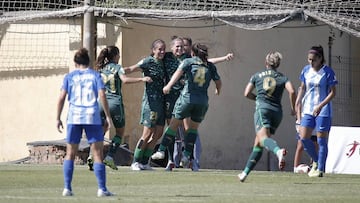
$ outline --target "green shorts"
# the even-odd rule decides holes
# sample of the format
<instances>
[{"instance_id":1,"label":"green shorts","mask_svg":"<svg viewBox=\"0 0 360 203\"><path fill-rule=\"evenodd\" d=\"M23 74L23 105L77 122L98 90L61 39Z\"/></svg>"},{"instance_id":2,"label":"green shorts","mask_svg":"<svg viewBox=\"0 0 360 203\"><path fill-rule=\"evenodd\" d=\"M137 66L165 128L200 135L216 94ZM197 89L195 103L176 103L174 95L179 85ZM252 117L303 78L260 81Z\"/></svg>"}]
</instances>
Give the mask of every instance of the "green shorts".
<instances>
[{"instance_id":1,"label":"green shorts","mask_svg":"<svg viewBox=\"0 0 360 203\"><path fill-rule=\"evenodd\" d=\"M176 91L172 90L171 89L170 94L165 95L165 118L167 119L171 119L172 117L173 110L176 102L179 97L180 93L180 91Z\"/></svg>"},{"instance_id":2,"label":"green shorts","mask_svg":"<svg viewBox=\"0 0 360 203\"><path fill-rule=\"evenodd\" d=\"M163 99L155 100L150 100L146 98L143 98L142 102L142 106L140 124L150 128L154 127L158 125L163 126L165 125L165 114L164 101Z\"/></svg>"},{"instance_id":3,"label":"green shorts","mask_svg":"<svg viewBox=\"0 0 360 203\"><path fill-rule=\"evenodd\" d=\"M276 129L277 129L281 122L283 115L282 116L282 111L275 111L267 109L256 109L255 113L254 114L254 119L255 131L258 132L261 128L266 127L264 128L269 128L271 134L275 134Z\"/></svg>"},{"instance_id":4,"label":"green shorts","mask_svg":"<svg viewBox=\"0 0 360 203\"><path fill-rule=\"evenodd\" d=\"M109 105L109 109L113 123L115 128L121 128L125 127L125 115L124 108L121 97L114 97L108 96L107 99ZM102 105L100 105L100 110L102 122L103 126L104 124L106 119L104 111L102 107Z\"/></svg>"},{"instance_id":5,"label":"green shorts","mask_svg":"<svg viewBox=\"0 0 360 203\"><path fill-rule=\"evenodd\" d=\"M203 120L208 109L208 104L194 104L182 102L182 100L180 99L178 99L175 105L174 109L173 114L176 119L182 120L185 118L186 118L190 117L192 121L200 123Z\"/></svg>"}]
</instances>

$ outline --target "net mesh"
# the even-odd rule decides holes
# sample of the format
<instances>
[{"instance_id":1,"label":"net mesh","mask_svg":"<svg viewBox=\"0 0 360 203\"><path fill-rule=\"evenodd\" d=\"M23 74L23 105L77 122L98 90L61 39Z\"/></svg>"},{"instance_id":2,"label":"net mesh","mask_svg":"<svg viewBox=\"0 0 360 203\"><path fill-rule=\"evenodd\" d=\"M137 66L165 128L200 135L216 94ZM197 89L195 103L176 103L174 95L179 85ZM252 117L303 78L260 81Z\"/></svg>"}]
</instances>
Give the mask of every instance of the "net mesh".
<instances>
[{"instance_id":1,"label":"net mesh","mask_svg":"<svg viewBox=\"0 0 360 203\"><path fill-rule=\"evenodd\" d=\"M82 14L89 9L93 9L99 17L106 16L115 16L124 20L129 19L192 19L196 18L211 19L215 19L240 28L254 30L262 30L271 28L289 20L297 18L317 20L336 28L356 36L360 38L360 0L252 0L145 0L100 0L94 1L94 6L86 5L83 0L0 0L0 24L29 20L39 18L49 18L71 16Z\"/></svg>"}]
</instances>

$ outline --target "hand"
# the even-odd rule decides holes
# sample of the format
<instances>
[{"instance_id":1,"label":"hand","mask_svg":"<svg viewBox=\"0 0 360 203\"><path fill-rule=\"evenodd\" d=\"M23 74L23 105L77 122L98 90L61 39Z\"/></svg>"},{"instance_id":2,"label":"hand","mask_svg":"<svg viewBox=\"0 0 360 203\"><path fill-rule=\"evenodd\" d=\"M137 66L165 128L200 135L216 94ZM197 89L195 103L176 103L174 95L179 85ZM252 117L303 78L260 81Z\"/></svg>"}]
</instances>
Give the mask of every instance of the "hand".
<instances>
[{"instance_id":1,"label":"hand","mask_svg":"<svg viewBox=\"0 0 360 203\"><path fill-rule=\"evenodd\" d=\"M215 90L215 95L219 95L220 94L220 90L216 89Z\"/></svg>"},{"instance_id":2,"label":"hand","mask_svg":"<svg viewBox=\"0 0 360 203\"><path fill-rule=\"evenodd\" d=\"M295 126L296 132L299 133L300 131L300 122L301 121L297 120Z\"/></svg>"},{"instance_id":3,"label":"hand","mask_svg":"<svg viewBox=\"0 0 360 203\"><path fill-rule=\"evenodd\" d=\"M225 58L227 61L232 60L234 56L233 53L228 53L225 57Z\"/></svg>"},{"instance_id":4,"label":"hand","mask_svg":"<svg viewBox=\"0 0 360 203\"><path fill-rule=\"evenodd\" d=\"M110 128L114 126L113 122L111 118L112 117L106 117L106 121L108 125L107 124L107 129L110 130Z\"/></svg>"},{"instance_id":5,"label":"hand","mask_svg":"<svg viewBox=\"0 0 360 203\"><path fill-rule=\"evenodd\" d=\"M313 113L313 117L314 115L315 117L319 115L322 109L322 107L320 106L316 106L314 109Z\"/></svg>"},{"instance_id":6,"label":"hand","mask_svg":"<svg viewBox=\"0 0 360 203\"><path fill-rule=\"evenodd\" d=\"M57 126L58 132L62 133L63 127L62 121L61 120L57 120Z\"/></svg>"},{"instance_id":7,"label":"hand","mask_svg":"<svg viewBox=\"0 0 360 203\"><path fill-rule=\"evenodd\" d=\"M148 82L149 83L154 81L150 78L152 77L145 76L147 77L143 77L142 80L144 82Z\"/></svg>"},{"instance_id":8,"label":"hand","mask_svg":"<svg viewBox=\"0 0 360 203\"><path fill-rule=\"evenodd\" d=\"M163 93L165 94L169 94L171 89L172 88L167 85L163 87Z\"/></svg>"}]
</instances>

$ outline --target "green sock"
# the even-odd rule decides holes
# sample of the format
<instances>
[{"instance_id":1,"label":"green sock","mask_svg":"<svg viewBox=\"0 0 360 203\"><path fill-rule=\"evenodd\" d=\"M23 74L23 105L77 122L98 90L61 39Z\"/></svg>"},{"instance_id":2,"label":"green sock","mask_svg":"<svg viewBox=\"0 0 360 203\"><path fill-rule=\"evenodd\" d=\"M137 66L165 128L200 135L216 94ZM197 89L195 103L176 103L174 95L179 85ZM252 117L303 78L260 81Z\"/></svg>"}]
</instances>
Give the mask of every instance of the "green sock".
<instances>
[{"instance_id":1,"label":"green sock","mask_svg":"<svg viewBox=\"0 0 360 203\"><path fill-rule=\"evenodd\" d=\"M266 138L264 139L263 139L261 143L262 143L262 144L267 150L271 151L276 155L277 155L277 151L281 149L280 148L277 144L275 140L271 138Z\"/></svg>"},{"instance_id":2,"label":"green sock","mask_svg":"<svg viewBox=\"0 0 360 203\"><path fill-rule=\"evenodd\" d=\"M190 157L192 153L194 148L194 144L198 135L198 131L195 129L189 129L186 134L184 139L185 143L185 147L184 154L185 156Z\"/></svg>"},{"instance_id":3,"label":"green sock","mask_svg":"<svg viewBox=\"0 0 360 203\"><path fill-rule=\"evenodd\" d=\"M260 159L262 155L263 149L262 147L254 147L252 153L250 155L245 168L244 171L247 175L248 174L253 170L257 163Z\"/></svg>"},{"instance_id":4,"label":"green sock","mask_svg":"<svg viewBox=\"0 0 360 203\"><path fill-rule=\"evenodd\" d=\"M148 162L150 158L153 153L153 149L146 148L144 151L143 157L141 161L140 162L140 163L145 165L149 163Z\"/></svg>"},{"instance_id":5,"label":"green sock","mask_svg":"<svg viewBox=\"0 0 360 203\"><path fill-rule=\"evenodd\" d=\"M142 160L144 152L145 151L140 148L136 148L134 152L134 162L140 162Z\"/></svg>"},{"instance_id":6,"label":"green sock","mask_svg":"<svg viewBox=\"0 0 360 203\"><path fill-rule=\"evenodd\" d=\"M158 151L165 151L169 145L174 143L174 141L173 141L176 135L176 131L174 131L168 127L167 128L164 135L160 145Z\"/></svg>"},{"instance_id":7,"label":"green sock","mask_svg":"<svg viewBox=\"0 0 360 203\"><path fill-rule=\"evenodd\" d=\"M122 139L119 135L115 135L112 139L111 145L109 150L107 154L108 156L113 157L113 156L116 152L116 151L120 145L122 141Z\"/></svg>"},{"instance_id":8,"label":"green sock","mask_svg":"<svg viewBox=\"0 0 360 203\"><path fill-rule=\"evenodd\" d=\"M135 146L134 155L134 162L140 162L142 159L144 154L144 150L141 149L142 143L143 145L144 140L140 139L138 142L136 148Z\"/></svg>"}]
</instances>

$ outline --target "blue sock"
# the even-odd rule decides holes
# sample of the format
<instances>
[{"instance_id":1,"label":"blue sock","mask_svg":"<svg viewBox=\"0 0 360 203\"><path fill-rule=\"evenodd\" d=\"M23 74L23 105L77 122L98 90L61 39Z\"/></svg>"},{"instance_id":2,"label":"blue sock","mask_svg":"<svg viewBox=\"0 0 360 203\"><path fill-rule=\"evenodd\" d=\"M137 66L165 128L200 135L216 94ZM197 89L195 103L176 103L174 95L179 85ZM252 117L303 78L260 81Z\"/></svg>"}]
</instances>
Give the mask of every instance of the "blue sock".
<instances>
[{"instance_id":1,"label":"blue sock","mask_svg":"<svg viewBox=\"0 0 360 203\"><path fill-rule=\"evenodd\" d=\"M64 184L64 188L68 189L68 190L72 191L72 189L71 184L73 175L74 167L74 161L72 160L64 160L63 165Z\"/></svg>"},{"instance_id":2,"label":"blue sock","mask_svg":"<svg viewBox=\"0 0 360 203\"><path fill-rule=\"evenodd\" d=\"M316 152L315 146L313 142L310 138L302 138L301 140L304 147L304 150L307 152L314 162L318 162L318 154Z\"/></svg>"},{"instance_id":3,"label":"blue sock","mask_svg":"<svg viewBox=\"0 0 360 203\"><path fill-rule=\"evenodd\" d=\"M325 164L328 152L327 138L325 137L318 137L317 140L319 146L319 150L318 155L319 153L318 162L318 167L319 171L325 172Z\"/></svg>"},{"instance_id":4,"label":"blue sock","mask_svg":"<svg viewBox=\"0 0 360 203\"><path fill-rule=\"evenodd\" d=\"M94 165L94 173L97 179L98 184L98 188L104 190L102 191L107 191L106 184L106 172L105 165L102 163L95 162Z\"/></svg>"}]
</instances>

